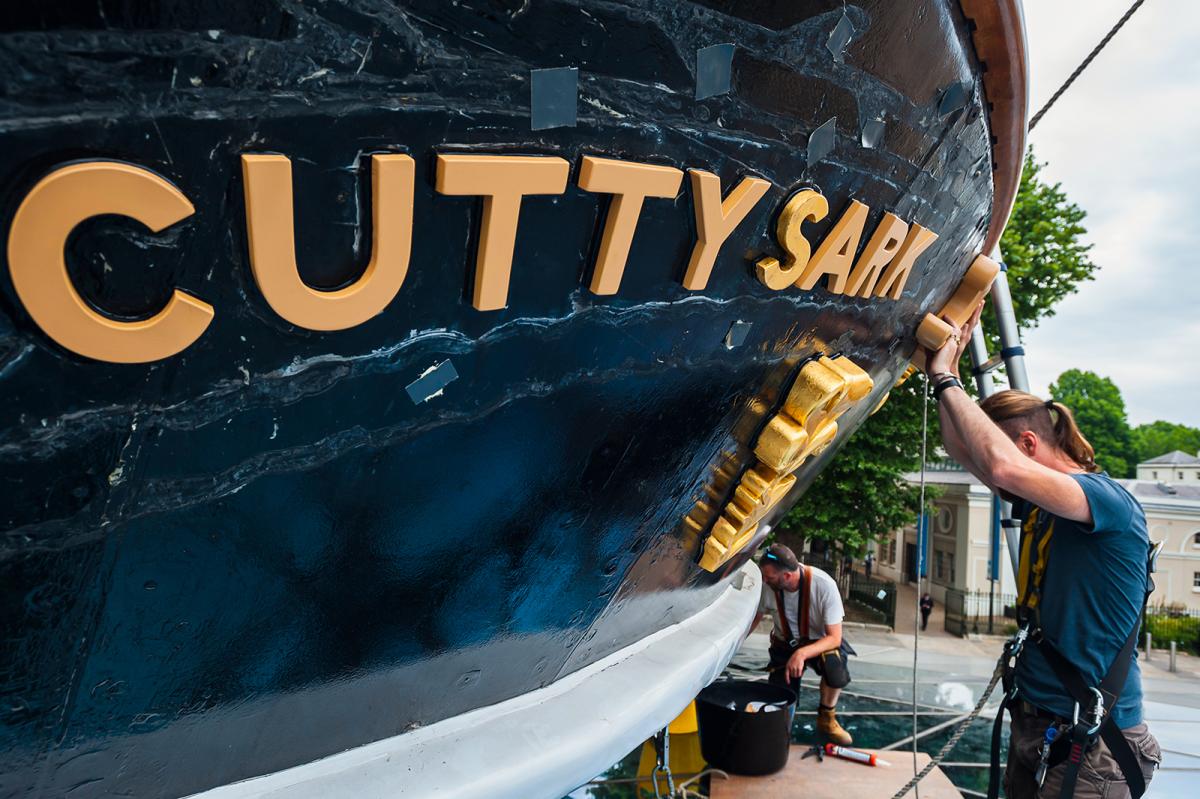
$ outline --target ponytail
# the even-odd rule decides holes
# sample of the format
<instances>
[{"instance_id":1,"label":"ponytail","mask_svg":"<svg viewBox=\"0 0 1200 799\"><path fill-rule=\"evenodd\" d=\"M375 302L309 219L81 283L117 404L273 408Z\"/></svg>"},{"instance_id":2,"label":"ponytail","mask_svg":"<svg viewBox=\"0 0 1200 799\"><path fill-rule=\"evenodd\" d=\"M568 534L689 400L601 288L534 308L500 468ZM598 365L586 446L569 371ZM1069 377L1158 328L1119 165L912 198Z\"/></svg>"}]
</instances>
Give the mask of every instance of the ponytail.
<instances>
[{"instance_id":1,"label":"ponytail","mask_svg":"<svg viewBox=\"0 0 1200 799\"><path fill-rule=\"evenodd\" d=\"M996 393L980 402L981 409L1007 434L1014 439L1025 431L1033 432L1043 440L1054 445L1082 468L1090 472L1102 471L1094 459L1094 449L1080 431L1069 408L1054 400L1043 401L1031 394L1015 390L1007 390Z\"/></svg>"},{"instance_id":2,"label":"ponytail","mask_svg":"<svg viewBox=\"0 0 1200 799\"><path fill-rule=\"evenodd\" d=\"M1094 448L1079 429L1069 408L1055 400L1047 400L1046 408L1052 418L1054 434L1057 447L1089 472L1100 472L1101 468L1094 461Z\"/></svg>"}]
</instances>

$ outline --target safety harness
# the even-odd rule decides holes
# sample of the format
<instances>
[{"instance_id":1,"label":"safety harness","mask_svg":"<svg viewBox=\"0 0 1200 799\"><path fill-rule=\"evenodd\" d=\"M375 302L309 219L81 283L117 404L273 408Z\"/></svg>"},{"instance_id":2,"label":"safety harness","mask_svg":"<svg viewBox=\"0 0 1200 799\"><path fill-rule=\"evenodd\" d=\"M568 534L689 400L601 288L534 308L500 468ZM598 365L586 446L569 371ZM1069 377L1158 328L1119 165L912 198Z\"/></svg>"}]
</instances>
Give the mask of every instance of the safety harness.
<instances>
[{"instance_id":1,"label":"safety harness","mask_svg":"<svg viewBox=\"0 0 1200 799\"><path fill-rule=\"evenodd\" d=\"M1147 558L1147 584L1141 610L1120 651L1097 687L1089 685L1079 670L1042 636L1041 599L1054 531L1054 517L1035 506L1028 515L1022 529L1017 580L1018 594L1018 633L1004 645L1002 682L1004 692L993 727L988 798L996 799L999 793L1000 773L999 755L1004 713L1016 700L1015 670L1018 659L1027 646L1036 646L1076 705L1072 721L1062 729L1052 722L1044 738L1040 761L1035 777L1040 788L1048 770L1065 761L1067 765L1062 784L1061 799L1072 799L1083 759L1099 737L1104 741L1121 771L1133 799L1139 799L1147 789L1138 758L1109 712L1119 701L1135 651L1142 615L1154 585L1152 575L1161 543L1150 548Z\"/></svg>"}]
</instances>

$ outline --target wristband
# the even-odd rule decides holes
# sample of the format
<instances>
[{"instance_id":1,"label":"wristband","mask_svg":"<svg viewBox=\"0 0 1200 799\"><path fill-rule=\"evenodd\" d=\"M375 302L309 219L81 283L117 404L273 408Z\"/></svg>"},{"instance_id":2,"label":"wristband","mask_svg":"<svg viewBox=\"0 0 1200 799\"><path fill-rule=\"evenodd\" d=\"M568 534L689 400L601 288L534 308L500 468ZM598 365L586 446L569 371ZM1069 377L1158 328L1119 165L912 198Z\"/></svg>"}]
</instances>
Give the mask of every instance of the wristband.
<instances>
[{"instance_id":1,"label":"wristband","mask_svg":"<svg viewBox=\"0 0 1200 799\"><path fill-rule=\"evenodd\" d=\"M953 387L964 388L962 383L957 377L951 376L935 384L933 391L933 396L936 402L940 401L942 393L947 389Z\"/></svg>"}]
</instances>

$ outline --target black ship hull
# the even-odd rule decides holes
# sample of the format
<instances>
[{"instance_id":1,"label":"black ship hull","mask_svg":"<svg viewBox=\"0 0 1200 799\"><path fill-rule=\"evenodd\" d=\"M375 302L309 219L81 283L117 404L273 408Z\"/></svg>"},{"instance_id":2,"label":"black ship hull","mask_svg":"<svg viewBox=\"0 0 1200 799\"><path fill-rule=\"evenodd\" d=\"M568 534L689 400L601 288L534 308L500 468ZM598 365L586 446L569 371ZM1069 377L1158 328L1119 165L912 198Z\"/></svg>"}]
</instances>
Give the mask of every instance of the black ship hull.
<instances>
[{"instance_id":1,"label":"black ship hull","mask_svg":"<svg viewBox=\"0 0 1200 799\"><path fill-rule=\"evenodd\" d=\"M921 317L945 303L995 227L994 159L980 67L964 13L956 2L867 2L844 10L853 35L837 50L843 3L683 3L201 2L186 7L117 1L12 10L0 41L0 181L8 230L33 185L64 165L105 160L131 164L165 178L191 200L195 214L157 234L132 219L102 215L80 224L66 242L67 270L85 301L118 322L150 317L179 289L212 306L212 323L179 353L142 363L110 363L70 350L47 333L6 268L0 278L0 478L4 537L0 543L0 796L183 796L303 764L541 689L706 608L749 554L744 547L711 570L698 566L714 518L683 525L721 462L752 463L755 435L809 357L841 354L872 375L874 389L842 417L837 442L798 468L794 501L907 366ZM347 329L322 332L287 322L264 297L250 266L242 155L284 153L293 171L297 263L305 284L332 291L361 277L380 221L372 218L371 154L408 154L415 166L411 255L404 284L380 314ZM897 299L765 287L755 277L755 261L782 253L773 233L784 201L804 187L828 197L829 217L805 227L818 242L852 198L870 207L868 234L886 210L938 233ZM576 184L585 155L713 172L725 192L748 175L772 185L722 246L706 286L692 291L681 282L697 239L694 192L645 201L617 293L602 296L589 288L610 203ZM504 308L477 310L472 281L484 204L435 190L440 154L561 157L572 171L563 193L523 198ZM578 113L575 125L531 130L531 69L578 67ZM735 43L729 91L697 101L696 50ZM814 131L836 118L828 152L814 151Z\"/></svg>"}]
</instances>

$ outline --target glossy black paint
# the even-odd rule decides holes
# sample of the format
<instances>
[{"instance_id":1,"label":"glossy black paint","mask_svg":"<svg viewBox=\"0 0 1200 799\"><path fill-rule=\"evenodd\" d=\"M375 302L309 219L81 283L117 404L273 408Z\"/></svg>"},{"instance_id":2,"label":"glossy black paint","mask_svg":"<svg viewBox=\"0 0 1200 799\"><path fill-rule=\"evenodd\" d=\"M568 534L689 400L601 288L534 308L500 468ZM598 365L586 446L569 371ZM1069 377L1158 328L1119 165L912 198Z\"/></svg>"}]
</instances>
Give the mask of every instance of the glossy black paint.
<instances>
[{"instance_id":1,"label":"glossy black paint","mask_svg":"<svg viewBox=\"0 0 1200 799\"><path fill-rule=\"evenodd\" d=\"M51 168L75 159L118 158L149 167L175 182L196 205L196 215L157 236L129 220L101 218L82 225L68 245L70 269L86 298L115 317L141 317L159 308L175 285L215 305L216 319L201 340L176 358L142 367L95 363L61 350L33 325L0 269L0 641L0 796L180 796L381 739L540 687L706 605L722 583L693 565L700 543L678 526L723 457L744 465L754 430L804 356L843 351L876 376L876 395L848 415L843 440L903 368L920 315L945 301L981 241L991 195L988 137L966 32L955 2L876 0L846 7L856 33L838 61L826 47L843 3L516 2L102 2L21 4L0 22L0 199L4 230L24 192ZM468 304L480 203L432 192L435 152L555 154L591 154L714 170L727 188L747 173L769 178L775 188L727 242L705 292L685 292L679 282L694 236L690 194L646 203L619 294L598 298L585 289L607 202L577 189L524 202L508 309L481 314ZM404 288L382 315L354 329L326 334L292 328L266 306L247 265L239 154L282 151L293 159L300 272L315 287L343 286L362 271L370 240L366 153L409 151L419 166L412 264ZM870 205L872 226L887 209L939 232L899 302L850 300L823 290L770 292L752 279L752 258L777 251L770 234L780 203L801 185L823 190L836 216L851 196ZM578 126L529 130L529 69L579 67ZM695 101L695 50L736 41L731 93ZM439 397L415 405L404 389L429 367L449 358L458 376ZM808 134L836 116L836 150L817 164L804 162ZM967 84L966 106L943 117L937 109L952 84ZM861 127L882 116L882 143L863 148ZM722 343L737 319L754 323L740 347ZM803 467L798 495L837 449Z\"/></svg>"}]
</instances>

